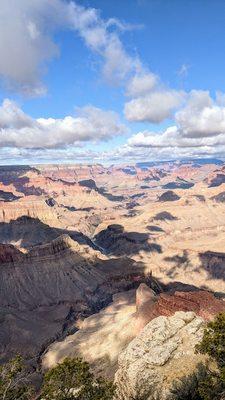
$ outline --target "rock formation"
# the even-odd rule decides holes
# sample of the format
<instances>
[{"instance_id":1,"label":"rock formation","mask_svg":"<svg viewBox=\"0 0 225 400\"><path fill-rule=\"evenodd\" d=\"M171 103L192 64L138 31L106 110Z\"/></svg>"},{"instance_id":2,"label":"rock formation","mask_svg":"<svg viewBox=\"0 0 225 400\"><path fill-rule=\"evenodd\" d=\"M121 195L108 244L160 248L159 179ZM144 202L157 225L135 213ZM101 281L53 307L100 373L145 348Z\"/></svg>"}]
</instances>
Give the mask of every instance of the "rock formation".
<instances>
[{"instance_id":1,"label":"rock formation","mask_svg":"<svg viewBox=\"0 0 225 400\"><path fill-rule=\"evenodd\" d=\"M119 367L115 376L115 382L117 386L117 400L132 400L138 398L143 398L147 400L169 400L174 380L179 379L192 373L195 369L199 362L204 361L204 356L195 353L195 346L202 338L204 324L204 320L192 312L176 312L175 315L169 317L161 316L149 322L137 337L131 341L124 351L120 355L118 361Z\"/></svg>"},{"instance_id":2,"label":"rock formation","mask_svg":"<svg viewBox=\"0 0 225 400\"><path fill-rule=\"evenodd\" d=\"M213 200L219 203L224 203L225 201L225 191L223 192L222 192L210 198Z\"/></svg>"},{"instance_id":3,"label":"rock formation","mask_svg":"<svg viewBox=\"0 0 225 400\"><path fill-rule=\"evenodd\" d=\"M195 185L191 182L185 181L187 180L177 178L177 180L173 182L168 182L167 184L163 185L163 189L188 189L194 186Z\"/></svg>"},{"instance_id":4,"label":"rock formation","mask_svg":"<svg viewBox=\"0 0 225 400\"><path fill-rule=\"evenodd\" d=\"M177 218L168 212L167 211L163 211L158 213L154 216L153 220L158 221L173 221L177 220Z\"/></svg>"},{"instance_id":5,"label":"rock formation","mask_svg":"<svg viewBox=\"0 0 225 400\"><path fill-rule=\"evenodd\" d=\"M225 311L225 301L218 299L211 293L204 290L183 292L177 291L174 293L161 293L157 296L153 290L143 283L142 283L137 290L136 295L136 305L137 309L136 318L136 328L138 332L151 320L159 316L171 316L178 311L186 311L184 312L192 311L205 320L212 320L217 313Z\"/></svg>"},{"instance_id":6,"label":"rock formation","mask_svg":"<svg viewBox=\"0 0 225 400\"><path fill-rule=\"evenodd\" d=\"M137 253L142 250L149 252L161 252L160 245L153 243L149 243L149 234L145 233L135 232L126 232L121 224L112 224L105 229L99 232L95 237L95 243L99 246L105 249L108 253L119 256L124 254L131 255Z\"/></svg>"},{"instance_id":7,"label":"rock formation","mask_svg":"<svg viewBox=\"0 0 225 400\"><path fill-rule=\"evenodd\" d=\"M125 289L137 286L139 282L144 280L144 266L128 258L118 258L110 259L87 245L75 242L67 235L63 235L47 244L33 247L30 251L25 254L8 245L1 245L0 250L1 267L0 272L0 300L1 304L0 317L0 351L1 359L9 358L11 354L20 352L26 356L34 355L40 352L45 344L63 333L73 320L80 315L89 315L111 301L112 294Z\"/></svg>"},{"instance_id":8,"label":"rock formation","mask_svg":"<svg viewBox=\"0 0 225 400\"><path fill-rule=\"evenodd\" d=\"M210 293L205 291L191 292L159 293L156 283L152 277L151 284L152 288L143 283L141 283L136 291L132 290L114 295L112 303L99 312L85 319L76 326L80 329L73 334L68 336L64 339L51 344L42 358L42 365L43 369L48 369L63 361L65 357L72 357L76 355L80 356L90 363L93 370L96 373L112 379L114 374L118 367L118 356L135 336L139 335L140 333L149 322L160 316L173 316L178 311L189 312L193 312L204 320L209 320L217 313L225 310L225 302L217 299Z\"/></svg>"},{"instance_id":9,"label":"rock formation","mask_svg":"<svg viewBox=\"0 0 225 400\"><path fill-rule=\"evenodd\" d=\"M225 181L224 168L222 169L223 173L215 173L210 177L206 179L207 184L208 182L209 187L217 187L223 184L224 182L225 184Z\"/></svg>"},{"instance_id":10,"label":"rock formation","mask_svg":"<svg viewBox=\"0 0 225 400\"><path fill-rule=\"evenodd\" d=\"M145 284L143 282L138 288L136 292L136 318L135 320L136 332L140 332L143 327L150 321L149 314L150 314L150 310L154 309L155 303L157 303L158 298L155 292Z\"/></svg>"},{"instance_id":11,"label":"rock formation","mask_svg":"<svg viewBox=\"0 0 225 400\"><path fill-rule=\"evenodd\" d=\"M0 190L0 201L7 202L11 202L19 199L20 198L19 196L15 196L12 192L8 192L6 191Z\"/></svg>"},{"instance_id":12,"label":"rock formation","mask_svg":"<svg viewBox=\"0 0 225 400\"><path fill-rule=\"evenodd\" d=\"M0 242L0 264L17 261L22 258L20 257L22 256L21 252L12 245L8 244L1 244Z\"/></svg>"},{"instance_id":13,"label":"rock formation","mask_svg":"<svg viewBox=\"0 0 225 400\"><path fill-rule=\"evenodd\" d=\"M0 243L11 244L17 245L21 249L29 249L37 245L48 243L53 240L62 235L65 234L69 235L72 239L80 244L85 244L95 249L97 248L92 241L85 235L80 232L73 230L62 229L58 228L54 228L43 222L37 218L33 218L28 216L23 216L18 218L7 223L5 222L0 222Z\"/></svg>"},{"instance_id":14,"label":"rock formation","mask_svg":"<svg viewBox=\"0 0 225 400\"><path fill-rule=\"evenodd\" d=\"M176 201L180 199L180 198L176 193L171 190L169 190L165 192L160 195L158 199L159 202Z\"/></svg>"},{"instance_id":15,"label":"rock formation","mask_svg":"<svg viewBox=\"0 0 225 400\"><path fill-rule=\"evenodd\" d=\"M52 343L42 358L42 368L45 370L54 367L57 363L61 362L67 357L74 357L79 355L88 362L89 362L95 374L107 377L113 380L117 365L118 355L135 336L135 291L135 289L113 295L113 302L99 312L89 317L78 323L79 330L73 334L68 336L63 340Z\"/></svg>"}]
</instances>

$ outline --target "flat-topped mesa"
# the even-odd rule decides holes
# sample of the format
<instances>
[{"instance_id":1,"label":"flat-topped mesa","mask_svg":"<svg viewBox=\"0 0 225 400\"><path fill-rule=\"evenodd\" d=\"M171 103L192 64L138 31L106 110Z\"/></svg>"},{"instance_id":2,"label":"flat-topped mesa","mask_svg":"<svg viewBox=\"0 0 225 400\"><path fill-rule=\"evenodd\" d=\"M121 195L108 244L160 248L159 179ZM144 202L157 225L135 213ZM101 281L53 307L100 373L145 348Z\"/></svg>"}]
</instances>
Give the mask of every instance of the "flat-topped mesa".
<instances>
[{"instance_id":1,"label":"flat-topped mesa","mask_svg":"<svg viewBox=\"0 0 225 400\"><path fill-rule=\"evenodd\" d=\"M174 294L160 293L157 297L154 292L144 284L141 284L137 290L136 299L136 305L137 309L136 316L136 328L138 332L151 320L159 316L172 316L178 311L182 311L187 312L192 311L194 312L205 320L212 320L216 314L225 311L225 301L216 298L212 293L203 290L186 292L176 291Z\"/></svg>"},{"instance_id":2,"label":"flat-topped mesa","mask_svg":"<svg viewBox=\"0 0 225 400\"><path fill-rule=\"evenodd\" d=\"M0 264L6 263L10 263L15 262L20 260L23 255L17 248L12 245L8 244L0 244Z\"/></svg>"}]
</instances>

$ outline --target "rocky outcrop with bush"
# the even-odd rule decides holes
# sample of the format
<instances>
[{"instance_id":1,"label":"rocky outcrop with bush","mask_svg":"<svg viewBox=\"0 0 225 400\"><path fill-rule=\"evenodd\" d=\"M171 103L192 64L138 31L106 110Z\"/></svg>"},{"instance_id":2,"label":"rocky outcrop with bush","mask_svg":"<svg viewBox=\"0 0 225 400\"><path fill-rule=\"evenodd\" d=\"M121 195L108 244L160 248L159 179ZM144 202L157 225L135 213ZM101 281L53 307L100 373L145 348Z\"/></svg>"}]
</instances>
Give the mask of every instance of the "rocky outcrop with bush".
<instances>
[{"instance_id":1,"label":"rocky outcrop with bush","mask_svg":"<svg viewBox=\"0 0 225 400\"><path fill-rule=\"evenodd\" d=\"M196 370L197 365L205 360L205 356L200 354L195 354L195 345L201 341L205 324L204 320L192 312L177 312L172 316L169 317L161 316L150 321L136 338L131 342L124 351L120 354L118 362L119 366L115 378L115 382L117 386L117 400L124 400L143 399L148 400L170 400L174 383L174 381L190 374Z\"/></svg>"}]
</instances>

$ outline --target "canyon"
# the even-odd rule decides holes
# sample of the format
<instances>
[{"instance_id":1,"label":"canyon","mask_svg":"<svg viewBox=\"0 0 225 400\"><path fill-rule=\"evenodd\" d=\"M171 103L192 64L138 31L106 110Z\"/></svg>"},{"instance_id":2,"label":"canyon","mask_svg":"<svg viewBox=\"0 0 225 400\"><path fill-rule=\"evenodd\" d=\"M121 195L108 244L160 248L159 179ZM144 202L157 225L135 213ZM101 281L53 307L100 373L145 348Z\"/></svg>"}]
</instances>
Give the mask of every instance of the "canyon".
<instances>
[{"instance_id":1,"label":"canyon","mask_svg":"<svg viewBox=\"0 0 225 400\"><path fill-rule=\"evenodd\" d=\"M129 399L137 393L133 382L131 392L120 382L130 382L131 377L129 368L138 339L147 341L155 320L159 327L174 324L179 326L175 339L184 337L192 323L202 326L220 312L225 312L225 253L224 249L225 221L224 195L225 191L225 168L222 161L212 160L205 162L191 160L154 163L143 163L128 165L45 165L0 167L0 361L4 362L17 353L21 353L35 370L45 370L55 365L66 357L79 354L89 362L96 375L103 375L118 382L119 399ZM202 336L193 331L193 344ZM148 377L154 383L156 390L160 382L154 382L153 375ZM135 380L139 381L137 364ZM158 367L151 367L155 375ZM138 362L144 362L140 353ZM171 358L171 366L175 365Z\"/></svg>"}]
</instances>

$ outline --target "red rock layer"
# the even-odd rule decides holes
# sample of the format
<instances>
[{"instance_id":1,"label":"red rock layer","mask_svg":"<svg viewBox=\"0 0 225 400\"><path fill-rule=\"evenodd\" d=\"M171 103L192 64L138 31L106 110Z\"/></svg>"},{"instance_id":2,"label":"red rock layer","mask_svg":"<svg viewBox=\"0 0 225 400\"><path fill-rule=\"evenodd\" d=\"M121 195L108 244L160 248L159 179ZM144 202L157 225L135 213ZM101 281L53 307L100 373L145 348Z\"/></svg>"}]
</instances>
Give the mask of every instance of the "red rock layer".
<instances>
[{"instance_id":1,"label":"red rock layer","mask_svg":"<svg viewBox=\"0 0 225 400\"><path fill-rule=\"evenodd\" d=\"M180 292L178 291L173 294L162 293L158 296L153 296L151 289L146 287L144 291L142 287L136 291L141 293L136 296L138 300L136 304L137 306L137 331L141 330L145 325L153 319L161 315L164 316L171 316L178 311L186 311L184 312L192 311L203 318L208 321L213 319L215 315L221 312L225 312L225 301L216 298L212 293L205 291Z\"/></svg>"}]
</instances>

